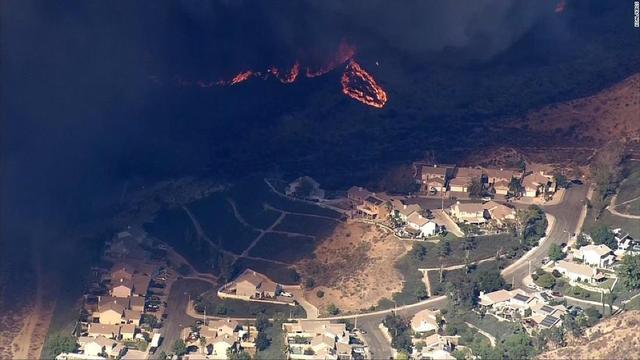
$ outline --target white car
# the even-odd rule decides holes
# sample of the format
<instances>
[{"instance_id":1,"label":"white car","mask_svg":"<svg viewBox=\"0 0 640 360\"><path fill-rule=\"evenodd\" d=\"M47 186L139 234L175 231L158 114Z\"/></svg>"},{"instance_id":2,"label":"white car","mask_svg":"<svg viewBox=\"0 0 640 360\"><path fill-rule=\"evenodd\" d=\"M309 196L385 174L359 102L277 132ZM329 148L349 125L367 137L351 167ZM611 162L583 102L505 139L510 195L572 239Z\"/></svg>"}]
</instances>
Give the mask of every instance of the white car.
<instances>
[{"instance_id":1,"label":"white car","mask_svg":"<svg viewBox=\"0 0 640 360\"><path fill-rule=\"evenodd\" d=\"M280 296L289 297L293 297L293 295L287 292L282 291L280 294Z\"/></svg>"}]
</instances>

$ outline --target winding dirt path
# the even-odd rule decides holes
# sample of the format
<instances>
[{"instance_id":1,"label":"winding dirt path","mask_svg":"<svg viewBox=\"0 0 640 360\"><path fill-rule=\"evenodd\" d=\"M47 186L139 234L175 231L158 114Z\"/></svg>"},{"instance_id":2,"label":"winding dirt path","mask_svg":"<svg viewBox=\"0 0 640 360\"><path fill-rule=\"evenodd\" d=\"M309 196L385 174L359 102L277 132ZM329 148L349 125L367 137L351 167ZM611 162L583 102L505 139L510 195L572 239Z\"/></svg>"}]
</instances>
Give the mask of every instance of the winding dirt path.
<instances>
[{"instance_id":1,"label":"winding dirt path","mask_svg":"<svg viewBox=\"0 0 640 360\"><path fill-rule=\"evenodd\" d=\"M618 212L615 208L618 206L622 205L627 204L634 201L640 200L640 197L637 197L619 204L616 204L617 197L616 193L611 199L610 205L606 209L613 215L631 219L640 219L640 215L634 215L622 213Z\"/></svg>"}]
</instances>

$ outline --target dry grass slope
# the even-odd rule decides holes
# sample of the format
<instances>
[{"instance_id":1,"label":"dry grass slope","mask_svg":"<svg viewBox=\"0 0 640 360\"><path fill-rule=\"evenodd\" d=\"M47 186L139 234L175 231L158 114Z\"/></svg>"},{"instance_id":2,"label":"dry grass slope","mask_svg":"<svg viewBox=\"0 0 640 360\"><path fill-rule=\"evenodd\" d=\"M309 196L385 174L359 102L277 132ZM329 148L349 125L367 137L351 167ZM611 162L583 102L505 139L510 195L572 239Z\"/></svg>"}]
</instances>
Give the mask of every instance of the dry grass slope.
<instances>
[{"instance_id":1,"label":"dry grass slope","mask_svg":"<svg viewBox=\"0 0 640 360\"><path fill-rule=\"evenodd\" d=\"M577 339L570 343L570 346L541 354L538 358L541 359L636 359L640 357L640 337L636 336L640 325L640 311L635 310L623 313L603 321L589 330L583 338Z\"/></svg>"}]
</instances>

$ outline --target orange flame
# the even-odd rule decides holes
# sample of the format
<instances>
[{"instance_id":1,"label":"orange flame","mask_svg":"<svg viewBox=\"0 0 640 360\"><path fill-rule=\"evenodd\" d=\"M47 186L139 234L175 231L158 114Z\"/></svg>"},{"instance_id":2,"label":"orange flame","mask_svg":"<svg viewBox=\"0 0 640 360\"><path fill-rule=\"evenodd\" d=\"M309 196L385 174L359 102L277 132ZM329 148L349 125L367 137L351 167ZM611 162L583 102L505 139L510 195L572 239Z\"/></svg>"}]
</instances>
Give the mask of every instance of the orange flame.
<instances>
[{"instance_id":1,"label":"orange flame","mask_svg":"<svg viewBox=\"0 0 640 360\"><path fill-rule=\"evenodd\" d=\"M283 83L288 84L295 82L299 74L300 66L299 62L296 62L292 67L288 73L284 74L280 73L280 71L275 67L271 67L269 70L277 79Z\"/></svg>"},{"instance_id":2,"label":"orange flame","mask_svg":"<svg viewBox=\"0 0 640 360\"><path fill-rule=\"evenodd\" d=\"M218 85L225 86L231 86L245 81L254 76L259 76L260 74L259 72L255 72L251 70L247 70L239 73L232 78L231 80L227 81L221 80L215 83Z\"/></svg>"},{"instance_id":3,"label":"orange flame","mask_svg":"<svg viewBox=\"0 0 640 360\"><path fill-rule=\"evenodd\" d=\"M358 63L351 59L347 65L341 79L342 91L345 95L365 104L377 108L381 108L387 103L387 94L371 75L364 70Z\"/></svg>"}]
</instances>

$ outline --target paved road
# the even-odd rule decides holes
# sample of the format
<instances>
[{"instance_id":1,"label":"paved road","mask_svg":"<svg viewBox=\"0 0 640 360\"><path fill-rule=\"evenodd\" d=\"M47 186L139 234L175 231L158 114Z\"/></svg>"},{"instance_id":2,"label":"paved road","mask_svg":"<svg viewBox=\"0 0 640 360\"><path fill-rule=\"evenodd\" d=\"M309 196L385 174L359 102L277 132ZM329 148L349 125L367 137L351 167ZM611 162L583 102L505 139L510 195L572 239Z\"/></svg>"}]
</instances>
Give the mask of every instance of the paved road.
<instances>
[{"instance_id":1,"label":"paved road","mask_svg":"<svg viewBox=\"0 0 640 360\"><path fill-rule=\"evenodd\" d=\"M212 285L206 281L194 279L181 279L174 282L171 288L167 301L168 306L166 312L168 316L161 331L163 338L163 342L155 353L160 353L161 351L170 352L174 342L179 339L181 332L183 328L194 324L196 318L191 317L185 312L189 298L189 294L196 296L212 288Z\"/></svg>"},{"instance_id":2,"label":"paved road","mask_svg":"<svg viewBox=\"0 0 640 360\"><path fill-rule=\"evenodd\" d=\"M379 325L387 315L395 311L399 315L407 318L411 318L418 312L425 309L440 309L445 307L447 303L447 299L443 296L439 296L422 302L418 304L398 308L397 310L391 309L388 310L348 317L352 322L354 317L357 317L357 327L368 332L363 336L368 346L372 359L389 359L392 355L392 350L389 342L380 329Z\"/></svg>"},{"instance_id":3,"label":"paved road","mask_svg":"<svg viewBox=\"0 0 640 360\"><path fill-rule=\"evenodd\" d=\"M558 244L567 243L572 233L576 230L585 201L589 186L588 184L578 186L574 186L567 190L564 196L564 201L560 204L548 206L543 206L544 210L555 217L555 223L545 241L534 251L529 258L532 271L541 265L542 260L548 256L548 250L553 243ZM523 284L523 280L529 273L529 262L527 261L502 273L507 282L512 282L514 286L529 292L529 288Z\"/></svg>"}]
</instances>

